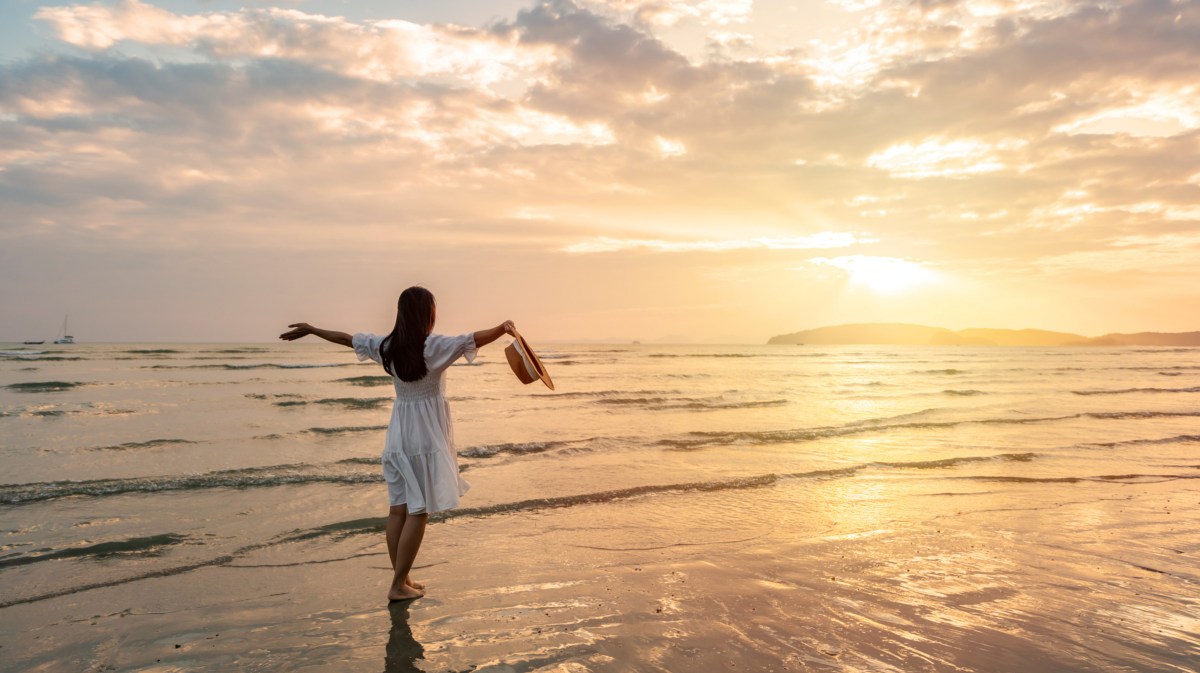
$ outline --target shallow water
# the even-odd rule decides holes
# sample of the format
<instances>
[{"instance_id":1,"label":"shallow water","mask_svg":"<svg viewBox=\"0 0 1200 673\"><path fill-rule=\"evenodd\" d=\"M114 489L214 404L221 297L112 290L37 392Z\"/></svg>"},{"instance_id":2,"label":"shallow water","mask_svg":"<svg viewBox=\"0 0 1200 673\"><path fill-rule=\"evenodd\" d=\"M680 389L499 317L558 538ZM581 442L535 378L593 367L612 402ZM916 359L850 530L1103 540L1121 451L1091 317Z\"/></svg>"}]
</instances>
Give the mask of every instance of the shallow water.
<instances>
[{"instance_id":1,"label":"shallow water","mask_svg":"<svg viewBox=\"0 0 1200 673\"><path fill-rule=\"evenodd\" d=\"M460 509L437 518L420 559L431 595L398 612L379 605L384 497L378 458L392 390L376 364L358 364L350 351L317 344L155 345L0 346L0 624L2 669L77 670L103 665L126 670L284 670L464 670L712 670L732 664L756 670L1196 670L1200 655L1196 556L1200 551L1200 349L931 348L770 346L555 346L542 348L558 391L520 384L509 373L498 344L447 375L461 464L473 486Z\"/></svg>"}]
</instances>

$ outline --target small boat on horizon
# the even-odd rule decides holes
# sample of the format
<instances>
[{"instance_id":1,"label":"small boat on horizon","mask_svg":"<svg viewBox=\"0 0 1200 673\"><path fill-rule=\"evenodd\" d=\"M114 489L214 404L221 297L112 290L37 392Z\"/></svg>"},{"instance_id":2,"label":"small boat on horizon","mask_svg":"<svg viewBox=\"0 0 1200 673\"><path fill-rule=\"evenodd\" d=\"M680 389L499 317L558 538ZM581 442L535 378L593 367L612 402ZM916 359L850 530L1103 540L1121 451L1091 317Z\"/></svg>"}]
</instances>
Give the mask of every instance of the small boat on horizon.
<instances>
[{"instance_id":1,"label":"small boat on horizon","mask_svg":"<svg viewBox=\"0 0 1200 673\"><path fill-rule=\"evenodd\" d=\"M53 344L60 345L66 345L75 344L74 337L68 333L68 317L64 315L63 327L61 331L61 336L53 341Z\"/></svg>"},{"instance_id":2,"label":"small boat on horizon","mask_svg":"<svg viewBox=\"0 0 1200 673\"><path fill-rule=\"evenodd\" d=\"M34 341L28 340L23 342L23 345L41 345L45 343L45 340Z\"/></svg>"}]
</instances>

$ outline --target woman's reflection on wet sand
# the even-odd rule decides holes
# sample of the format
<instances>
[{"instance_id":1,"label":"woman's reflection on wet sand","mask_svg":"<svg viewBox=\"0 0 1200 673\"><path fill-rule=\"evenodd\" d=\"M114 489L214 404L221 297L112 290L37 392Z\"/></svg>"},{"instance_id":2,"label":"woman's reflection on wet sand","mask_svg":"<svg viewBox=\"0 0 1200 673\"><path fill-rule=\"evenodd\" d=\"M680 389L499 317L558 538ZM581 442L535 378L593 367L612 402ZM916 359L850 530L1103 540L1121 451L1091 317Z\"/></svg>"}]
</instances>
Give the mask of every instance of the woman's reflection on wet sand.
<instances>
[{"instance_id":1,"label":"woman's reflection on wet sand","mask_svg":"<svg viewBox=\"0 0 1200 673\"><path fill-rule=\"evenodd\" d=\"M417 665L416 661L424 659L424 650L421 644L415 640L409 622L409 608L412 601L402 601L389 604L389 609L391 620L391 627L388 641L385 651L385 673L424 673Z\"/></svg>"}]
</instances>

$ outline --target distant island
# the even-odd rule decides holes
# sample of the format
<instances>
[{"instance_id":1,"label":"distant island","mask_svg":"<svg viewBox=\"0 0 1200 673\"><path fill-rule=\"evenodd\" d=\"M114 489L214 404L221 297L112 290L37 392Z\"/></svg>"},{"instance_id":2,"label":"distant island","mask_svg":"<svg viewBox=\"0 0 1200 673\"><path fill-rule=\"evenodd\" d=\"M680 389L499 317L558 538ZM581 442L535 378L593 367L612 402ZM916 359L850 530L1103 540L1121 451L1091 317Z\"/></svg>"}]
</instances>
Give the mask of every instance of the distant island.
<instances>
[{"instance_id":1,"label":"distant island","mask_svg":"<svg viewBox=\"0 0 1200 673\"><path fill-rule=\"evenodd\" d=\"M1002 329L970 328L956 331L943 328L901 323L869 323L829 326L771 337L767 344L858 345L862 345L1013 346L1129 346L1200 347L1200 331L1176 333L1145 332L1128 334L1115 333L1092 337L1069 333L1032 329Z\"/></svg>"}]
</instances>

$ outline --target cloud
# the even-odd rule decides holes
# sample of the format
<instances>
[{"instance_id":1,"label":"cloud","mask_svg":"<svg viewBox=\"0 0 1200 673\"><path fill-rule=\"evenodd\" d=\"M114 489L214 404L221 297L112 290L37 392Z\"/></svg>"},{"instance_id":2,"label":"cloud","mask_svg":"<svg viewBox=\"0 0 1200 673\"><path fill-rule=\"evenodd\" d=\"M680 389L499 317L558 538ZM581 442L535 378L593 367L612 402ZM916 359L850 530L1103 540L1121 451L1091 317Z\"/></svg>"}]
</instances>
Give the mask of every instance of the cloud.
<instances>
[{"instance_id":1,"label":"cloud","mask_svg":"<svg viewBox=\"0 0 1200 673\"><path fill-rule=\"evenodd\" d=\"M658 150L661 156L666 157L676 157L686 155L687 151L683 143L667 139L660 136L655 139Z\"/></svg>"},{"instance_id":2,"label":"cloud","mask_svg":"<svg viewBox=\"0 0 1200 673\"><path fill-rule=\"evenodd\" d=\"M689 21L695 21L708 26L725 26L747 22L753 9L753 0L597 0L586 4L599 11L615 10L620 17L646 27L670 28Z\"/></svg>"},{"instance_id":3,"label":"cloud","mask_svg":"<svg viewBox=\"0 0 1200 673\"><path fill-rule=\"evenodd\" d=\"M906 143L894 145L867 158L867 165L887 171L892 176L906 178L950 177L993 172L1005 169L1006 165L997 154L997 150L1019 148L1023 143L1019 141L1002 142L995 145L970 139L945 140L930 139L914 145Z\"/></svg>"},{"instance_id":4,"label":"cloud","mask_svg":"<svg viewBox=\"0 0 1200 673\"><path fill-rule=\"evenodd\" d=\"M1071 134L1111 134L1122 133L1134 136L1162 137L1176 135L1200 128L1200 88L1192 85L1151 92L1134 91L1130 93L1130 100L1054 127L1053 132Z\"/></svg>"},{"instance_id":5,"label":"cloud","mask_svg":"<svg viewBox=\"0 0 1200 673\"><path fill-rule=\"evenodd\" d=\"M515 78L536 70L554 57L552 53L536 47L521 47L512 31L493 31L449 25L425 25L394 19L355 23L341 17L328 17L289 9L269 8L181 15L135 0L122 0L114 5L91 4L40 8L34 16L48 24L64 42L88 49L105 50L126 41L151 46L189 47L214 59L277 58L309 63L350 75L383 81L398 78L421 78L446 74L475 84L488 84Z\"/></svg>"},{"instance_id":6,"label":"cloud","mask_svg":"<svg viewBox=\"0 0 1200 673\"><path fill-rule=\"evenodd\" d=\"M670 241L662 240L624 239L600 237L587 241L572 244L562 248L564 252L580 254L617 252L632 250L643 250L657 252L719 252L762 249L771 250L788 250L838 248L878 241L865 234L844 232L822 232L808 236L779 238L764 237L745 239Z\"/></svg>"},{"instance_id":7,"label":"cloud","mask_svg":"<svg viewBox=\"0 0 1200 673\"><path fill-rule=\"evenodd\" d=\"M479 26L330 17L290 8L171 12L148 1L44 7L37 18L60 42L0 66L0 236L7 246L70 241L153 250L184 248L285 252L387 247L451 266L471 259L468 275L511 264L518 254L572 261L567 271L601 275L623 260L653 258L666 269L663 282L681 295L706 288L692 253L734 251L747 269L737 282L786 276L774 250L848 247L869 242L879 256L992 279L1002 274L1075 274L1170 260L1173 270L1200 263L1200 250L1179 238L1194 229L1200 194L1200 117L1194 73L1200 70L1200 16L1189 4L1158 0L1119 3L992 0L854 3L846 29L832 28L814 43L764 39L768 5L743 2L542 2ZM817 246L813 231L852 237ZM850 273L850 254L824 269Z\"/></svg>"}]
</instances>

